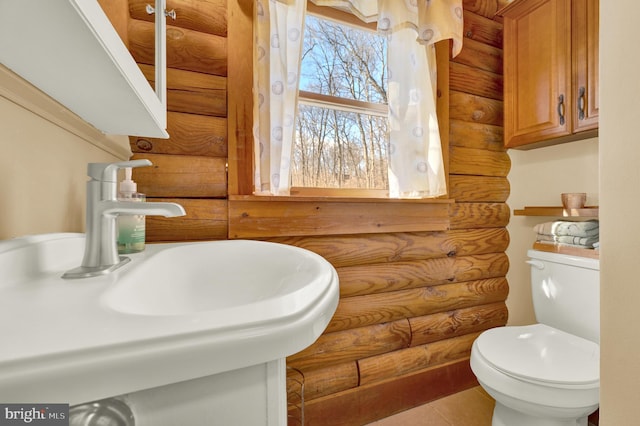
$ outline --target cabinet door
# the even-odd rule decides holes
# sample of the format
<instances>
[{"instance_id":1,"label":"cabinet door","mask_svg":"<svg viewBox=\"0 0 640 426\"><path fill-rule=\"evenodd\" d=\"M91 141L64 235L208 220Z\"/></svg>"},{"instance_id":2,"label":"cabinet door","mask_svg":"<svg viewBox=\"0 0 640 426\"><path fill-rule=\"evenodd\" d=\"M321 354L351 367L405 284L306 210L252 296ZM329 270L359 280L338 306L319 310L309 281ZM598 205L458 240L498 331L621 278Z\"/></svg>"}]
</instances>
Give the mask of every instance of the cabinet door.
<instances>
[{"instance_id":1,"label":"cabinet door","mask_svg":"<svg viewBox=\"0 0 640 426\"><path fill-rule=\"evenodd\" d=\"M515 2L504 14L504 30L505 146L514 147L571 134L573 116L570 112L573 102L571 91L571 0L528 0Z\"/></svg>"},{"instance_id":2,"label":"cabinet door","mask_svg":"<svg viewBox=\"0 0 640 426\"><path fill-rule=\"evenodd\" d=\"M573 89L575 106L573 110L574 128L576 132L598 128L599 101L598 96L598 57L599 5L599 0L573 0L573 77L574 85Z\"/></svg>"},{"instance_id":3,"label":"cabinet door","mask_svg":"<svg viewBox=\"0 0 640 426\"><path fill-rule=\"evenodd\" d=\"M80 0L54 1L27 0L13 1L0 0L0 63L98 129L108 134L166 138L166 106L158 97L97 1Z\"/></svg>"}]
</instances>

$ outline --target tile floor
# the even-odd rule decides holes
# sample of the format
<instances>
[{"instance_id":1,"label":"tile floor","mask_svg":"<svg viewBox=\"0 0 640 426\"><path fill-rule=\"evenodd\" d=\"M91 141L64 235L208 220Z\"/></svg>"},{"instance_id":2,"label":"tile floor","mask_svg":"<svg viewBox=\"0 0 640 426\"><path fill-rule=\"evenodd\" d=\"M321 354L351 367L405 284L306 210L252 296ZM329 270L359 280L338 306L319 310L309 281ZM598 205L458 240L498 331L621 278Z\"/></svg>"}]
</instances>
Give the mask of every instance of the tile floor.
<instances>
[{"instance_id":1,"label":"tile floor","mask_svg":"<svg viewBox=\"0 0 640 426\"><path fill-rule=\"evenodd\" d=\"M366 426L490 426L493 409L495 401L479 386L394 415L372 423Z\"/></svg>"}]
</instances>

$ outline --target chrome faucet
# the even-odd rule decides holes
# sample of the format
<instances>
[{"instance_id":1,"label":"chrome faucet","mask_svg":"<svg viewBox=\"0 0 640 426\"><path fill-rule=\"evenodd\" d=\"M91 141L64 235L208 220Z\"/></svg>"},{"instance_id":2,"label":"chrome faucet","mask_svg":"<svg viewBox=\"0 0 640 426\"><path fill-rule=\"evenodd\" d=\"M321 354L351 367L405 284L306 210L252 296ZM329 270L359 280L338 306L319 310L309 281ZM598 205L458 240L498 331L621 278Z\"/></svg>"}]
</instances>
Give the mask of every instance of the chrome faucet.
<instances>
[{"instance_id":1,"label":"chrome faucet","mask_svg":"<svg viewBox=\"0 0 640 426\"><path fill-rule=\"evenodd\" d=\"M66 279L75 278L84 278L107 274L130 261L128 257L118 255L117 246L116 219L119 214L159 215L169 217L185 215L185 211L181 205L175 203L119 201L117 197L117 176L119 168L151 166L151 162L145 159L114 163L88 163L88 175L91 179L87 183L86 222L86 232L85 251L81 266L65 272L61 277Z\"/></svg>"}]
</instances>

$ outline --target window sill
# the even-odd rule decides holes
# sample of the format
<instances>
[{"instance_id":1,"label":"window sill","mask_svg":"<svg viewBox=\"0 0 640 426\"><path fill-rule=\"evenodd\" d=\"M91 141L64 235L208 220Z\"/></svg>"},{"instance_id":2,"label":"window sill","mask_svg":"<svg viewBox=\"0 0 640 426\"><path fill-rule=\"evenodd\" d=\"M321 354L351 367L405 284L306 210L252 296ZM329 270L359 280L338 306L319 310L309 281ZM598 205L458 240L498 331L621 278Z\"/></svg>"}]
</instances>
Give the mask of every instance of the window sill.
<instances>
[{"instance_id":1,"label":"window sill","mask_svg":"<svg viewBox=\"0 0 640 426\"><path fill-rule=\"evenodd\" d=\"M230 195L228 200L229 208L229 238L259 238L289 236L308 236L374 233L442 231L449 229L449 206L455 202L451 199L400 199L356 197L310 196L276 196Z\"/></svg>"},{"instance_id":2,"label":"window sill","mask_svg":"<svg viewBox=\"0 0 640 426\"><path fill-rule=\"evenodd\" d=\"M408 203L431 204L451 204L455 203L455 199L439 198L425 198L421 199L415 198L389 198L385 196L361 195L349 195L342 196L329 193L325 195L315 195L310 194L285 196L261 195L229 195L227 199L237 201L252 201L256 202L273 201L306 202L321 202L352 203L391 203L404 204Z\"/></svg>"}]
</instances>

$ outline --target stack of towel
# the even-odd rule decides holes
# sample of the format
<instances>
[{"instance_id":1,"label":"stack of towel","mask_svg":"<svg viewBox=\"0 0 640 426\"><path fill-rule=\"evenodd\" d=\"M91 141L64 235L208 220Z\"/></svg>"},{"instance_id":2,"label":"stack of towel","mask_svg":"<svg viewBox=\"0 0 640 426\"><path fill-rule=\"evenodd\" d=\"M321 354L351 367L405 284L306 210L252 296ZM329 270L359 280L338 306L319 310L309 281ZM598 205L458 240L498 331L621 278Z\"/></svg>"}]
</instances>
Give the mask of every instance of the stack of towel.
<instances>
[{"instance_id":1,"label":"stack of towel","mask_svg":"<svg viewBox=\"0 0 640 426\"><path fill-rule=\"evenodd\" d=\"M598 220L591 220L582 222L564 221L545 222L541 224L535 225L534 230L537 235L537 242L552 244L568 245L573 247L588 248L593 248L599 246L599 224Z\"/></svg>"}]
</instances>

